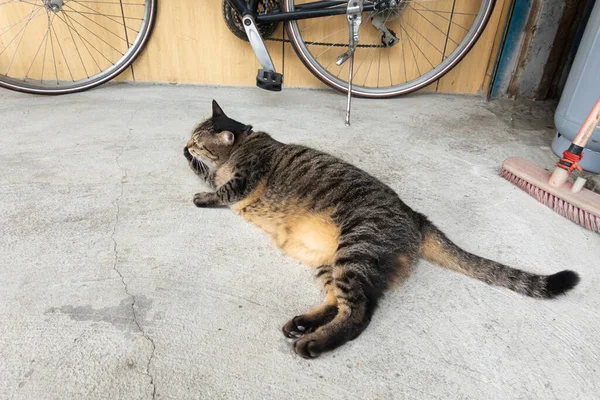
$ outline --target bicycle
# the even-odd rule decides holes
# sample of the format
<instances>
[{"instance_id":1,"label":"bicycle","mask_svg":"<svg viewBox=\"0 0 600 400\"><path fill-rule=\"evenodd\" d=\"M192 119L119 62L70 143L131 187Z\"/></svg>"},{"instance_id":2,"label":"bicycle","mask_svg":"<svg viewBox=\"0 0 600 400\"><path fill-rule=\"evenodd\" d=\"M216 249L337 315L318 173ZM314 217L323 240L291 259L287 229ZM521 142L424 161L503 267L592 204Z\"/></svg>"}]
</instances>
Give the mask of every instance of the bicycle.
<instances>
[{"instance_id":1,"label":"bicycle","mask_svg":"<svg viewBox=\"0 0 600 400\"><path fill-rule=\"evenodd\" d=\"M452 69L469 51L482 33L494 8L495 0L224 0L222 4L225 23L234 34L250 43L262 67L257 74L256 86L267 90L281 91L284 77L276 71L264 41L269 40L289 42L304 65L320 80L334 89L347 93L346 123L349 124L351 97L355 96L367 98L389 98L413 92L435 82ZM140 53L150 36L156 14L157 0L0 0L0 87L36 94L63 94L79 92L108 82L126 70ZM280 22L284 22L288 39L272 37ZM338 54L331 49L341 49L345 52ZM22 43L35 44L23 48Z\"/></svg>"}]
</instances>

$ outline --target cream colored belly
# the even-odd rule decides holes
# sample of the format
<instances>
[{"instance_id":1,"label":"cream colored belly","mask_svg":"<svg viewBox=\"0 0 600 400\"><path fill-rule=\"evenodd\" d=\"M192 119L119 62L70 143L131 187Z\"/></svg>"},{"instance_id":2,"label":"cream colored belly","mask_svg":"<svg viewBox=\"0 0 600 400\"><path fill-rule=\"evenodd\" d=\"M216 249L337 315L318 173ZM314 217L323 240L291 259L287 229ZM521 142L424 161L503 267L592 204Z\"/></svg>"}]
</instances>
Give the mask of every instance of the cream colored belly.
<instances>
[{"instance_id":1,"label":"cream colored belly","mask_svg":"<svg viewBox=\"0 0 600 400\"><path fill-rule=\"evenodd\" d=\"M339 229L331 220L329 215L310 213L302 206L278 206L276 212L272 212L272 207L264 203L256 196L249 196L248 198L234 205L232 209L245 219L253 223L267 233L272 238L275 245L283 250L286 254L311 267L317 267L324 264L331 264L338 246L339 238Z\"/></svg>"}]
</instances>

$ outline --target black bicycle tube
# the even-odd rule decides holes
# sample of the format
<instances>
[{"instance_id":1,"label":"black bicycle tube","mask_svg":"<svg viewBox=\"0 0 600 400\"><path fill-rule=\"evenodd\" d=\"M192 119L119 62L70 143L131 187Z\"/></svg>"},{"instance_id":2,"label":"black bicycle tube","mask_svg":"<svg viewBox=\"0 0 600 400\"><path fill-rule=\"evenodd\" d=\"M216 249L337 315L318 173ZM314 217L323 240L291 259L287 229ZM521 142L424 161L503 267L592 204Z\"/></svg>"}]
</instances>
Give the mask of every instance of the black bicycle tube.
<instances>
[{"instance_id":1,"label":"black bicycle tube","mask_svg":"<svg viewBox=\"0 0 600 400\"><path fill-rule=\"evenodd\" d=\"M230 0L233 7L237 10L240 15L245 15L246 13L250 13L253 11L252 10L244 0ZM257 10L255 9L254 13ZM257 7L257 5L254 6Z\"/></svg>"},{"instance_id":2,"label":"black bicycle tube","mask_svg":"<svg viewBox=\"0 0 600 400\"><path fill-rule=\"evenodd\" d=\"M256 16L256 22L267 22L286 21L306 19L346 14L346 7L334 7L336 8L302 10L289 12L271 12L267 14L260 14ZM367 12L374 11L374 4L363 6L363 12Z\"/></svg>"},{"instance_id":3,"label":"black bicycle tube","mask_svg":"<svg viewBox=\"0 0 600 400\"><path fill-rule=\"evenodd\" d=\"M296 10L318 9L327 8L327 7L344 5L347 4L347 1L339 0L322 0L324 1L319 1L307 3L300 4L295 6Z\"/></svg>"},{"instance_id":4,"label":"black bicycle tube","mask_svg":"<svg viewBox=\"0 0 600 400\"><path fill-rule=\"evenodd\" d=\"M248 6L251 12L256 13L258 9L258 0L249 0L249 4Z\"/></svg>"}]
</instances>

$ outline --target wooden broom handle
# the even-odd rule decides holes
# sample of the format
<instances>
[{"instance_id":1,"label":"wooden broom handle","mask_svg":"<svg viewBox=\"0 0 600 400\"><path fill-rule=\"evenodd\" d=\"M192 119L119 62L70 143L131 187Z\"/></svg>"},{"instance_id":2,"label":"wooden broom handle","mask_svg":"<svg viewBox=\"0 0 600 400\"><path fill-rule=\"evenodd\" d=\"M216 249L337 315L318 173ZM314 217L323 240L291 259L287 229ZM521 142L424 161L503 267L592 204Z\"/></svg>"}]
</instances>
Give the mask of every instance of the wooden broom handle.
<instances>
[{"instance_id":1,"label":"wooden broom handle","mask_svg":"<svg viewBox=\"0 0 600 400\"><path fill-rule=\"evenodd\" d=\"M585 147L585 146L592 135L594 131L600 122L600 97L596 102L590 113L584 122L581 128L572 143L581 147Z\"/></svg>"}]
</instances>

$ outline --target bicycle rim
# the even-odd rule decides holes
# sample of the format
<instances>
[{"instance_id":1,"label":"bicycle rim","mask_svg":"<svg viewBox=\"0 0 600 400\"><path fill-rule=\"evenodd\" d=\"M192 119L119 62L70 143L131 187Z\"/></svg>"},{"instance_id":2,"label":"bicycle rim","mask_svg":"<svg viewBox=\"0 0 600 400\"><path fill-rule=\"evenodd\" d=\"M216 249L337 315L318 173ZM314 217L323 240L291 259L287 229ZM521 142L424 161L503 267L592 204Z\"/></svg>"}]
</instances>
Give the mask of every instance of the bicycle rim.
<instances>
[{"instance_id":1,"label":"bicycle rim","mask_svg":"<svg viewBox=\"0 0 600 400\"><path fill-rule=\"evenodd\" d=\"M397 43L387 48L383 42L383 34L372 25L373 18L378 14L363 12L359 34L360 42L355 54L355 66L353 82L353 94L360 97L375 98L387 98L409 93L422 88L434 82L450 71L469 51L482 33L493 10L496 0L404 0L397 8L378 16L397 39ZM347 91L348 63L338 67L335 63L337 56L347 50L348 40L348 30L345 14L305 20L289 21L286 25L287 33L298 56L308 69L320 80L336 90ZM284 0L284 10L291 11L308 0Z\"/></svg>"},{"instance_id":2,"label":"bicycle rim","mask_svg":"<svg viewBox=\"0 0 600 400\"><path fill-rule=\"evenodd\" d=\"M156 13L156 0L0 0L0 87L35 94L65 94L83 91L108 82L126 70L139 54L150 36Z\"/></svg>"}]
</instances>

